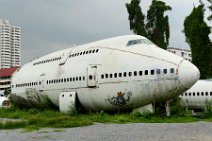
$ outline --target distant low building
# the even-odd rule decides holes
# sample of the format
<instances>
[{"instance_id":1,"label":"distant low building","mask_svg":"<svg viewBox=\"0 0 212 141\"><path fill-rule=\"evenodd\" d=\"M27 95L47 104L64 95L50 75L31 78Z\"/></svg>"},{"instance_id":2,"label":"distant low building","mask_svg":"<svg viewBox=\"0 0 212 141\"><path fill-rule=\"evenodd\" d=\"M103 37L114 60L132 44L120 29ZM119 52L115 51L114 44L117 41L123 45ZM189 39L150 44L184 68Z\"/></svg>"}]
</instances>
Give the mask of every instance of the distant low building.
<instances>
[{"instance_id":1,"label":"distant low building","mask_svg":"<svg viewBox=\"0 0 212 141\"><path fill-rule=\"evenodd\" d=\"M175 54L182 57L186 60L190 61L191 62L192 61L191 52L190 50L178 48L169 47L167 50L173 53L174 54Z\"/></svg>"},{"instance_id":2,"label":"distant low building","mask_svg":"<svg viewBox=\"0 0 212 141\"><path fill-rule=\"evenodd\" d=\"M16 71L16 70L20 68L18 67L14 67L10 68L0 69L0 91L3 91L7 89L8 88L10 88L11 84L11 80L13 75Z\"/></svg>"}]
</instances>

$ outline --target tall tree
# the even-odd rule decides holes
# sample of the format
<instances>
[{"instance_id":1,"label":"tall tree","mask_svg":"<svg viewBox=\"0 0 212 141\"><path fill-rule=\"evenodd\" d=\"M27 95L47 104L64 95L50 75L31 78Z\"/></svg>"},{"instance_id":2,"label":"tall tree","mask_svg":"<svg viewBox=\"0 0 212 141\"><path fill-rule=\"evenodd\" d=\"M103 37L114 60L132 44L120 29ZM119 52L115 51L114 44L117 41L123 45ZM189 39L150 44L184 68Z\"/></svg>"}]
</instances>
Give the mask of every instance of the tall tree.
<instances>
[{"instance_id":1,"label":"tall tree","mask_svg":"<svg viewBox=\"0 0 212 141\"><path fill-rule=\"evenodd\" d=\"M132 0L130 4L127 3L126 6L127 10L129 14L129 17L128 17L130 24L130 29L133 30L134 33L140 35L145 36L146 38L146 34L144 21L145 17L139 5L140 4L140 0Z\"/></svg>"},{"instance_id":2,"label":"tall tree","mask_svg":"<svg viewBox=\"0 0 212 141\"><path fill-rule=\"evenodd\" d=\"M200 2L202 5L206 5L210 12L212 12L212 0L204 0L208 3L205 3L201 0L200 1ZM210 14L207 19L210 21L212 20L212 14ZM208 5L207 6L207 4L208 4Z\"/></svg>"},{"instance_id":3,"label":"tall tree","mask_svg":"<svg viewBox=\"0 0 212 141\"><path fill-rule=\"evenodd\" d=\"M210 12L212 12L212 0L207 0L209 4L209 6L208 7ZM212 20L212 14L210 14L208 18L209 21Z\"/></svg>"},{"instance_id":4,"label":"tall tree","mask_svg":"<svg viewBox=\"0 0 212 141\"><path fill-rule=\"evenodd\" d=\"M168 43L169 45L170 32L168 19L168 15L164 16L164 13L169 10L171 10L171 7L165 4L165 2L154 0L153 0L151 5L150 6L149 10L147 12L147 23L146 25L147 37L155 43L155 44L164 49L167 49Z\"/></svg>"},{"instance_id":5,"label":"tall tree","mask_svg":"<svg viewBox=\"0 0 212 141\"><path fill-rule=\"evenodd\" d=\"M191 49L192 55L192 62L199 68L201 75L201 79L210 78L212 77L212 45L209 36L210 32L211 34L210 28L204 21L204 5L202 4L196 8L194 7L190 15L186 17L185 21L184 22L184 31L186 38L187 43L189 44Z\"/></svg>"},{"instance_id":6,"label":"tall tree","mask_svg":"<svg viewBox=\"0 0 212 141\"><path fill-rule=\"evenodd\" d=\"M165 4L164 2L156 0L153 0L148 11L147 17L147 21L145 24L145 15L143 14L139 5L140 4L140 0L132 0L130 4L126 4L126 5L129 15L130 29L133 30L134 33L137 34L144 36L148 38L161 48L166 49L169 43L169 36L170 38L169 27L168 16L164 16L164 13L169 10L171 10L171 7Z\"/></svg>"}]
</instances>

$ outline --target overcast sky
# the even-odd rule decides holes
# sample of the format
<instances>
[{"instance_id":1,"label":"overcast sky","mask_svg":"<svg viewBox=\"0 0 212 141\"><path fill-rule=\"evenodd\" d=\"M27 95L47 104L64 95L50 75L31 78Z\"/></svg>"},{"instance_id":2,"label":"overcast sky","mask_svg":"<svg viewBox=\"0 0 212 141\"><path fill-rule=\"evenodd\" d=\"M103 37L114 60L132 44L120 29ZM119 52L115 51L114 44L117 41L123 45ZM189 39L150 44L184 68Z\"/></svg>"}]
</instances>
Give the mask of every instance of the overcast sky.
<instances>
[{"instance_id":1,"label":"overcast sky","mask_svg":"<svg viewBox=\"0 0 212 141\"><path fill-rule=\"evenodd\" d=\"M68 48L74 45L78 45L110 37L129 34L134 34L129 29L128 13L124 3L130 3L130 0L107 0L103 1L97 0L0 0L0 18L9 20L10 24L19 26L22 30L21 32L22 36L21 55L21 63L23 64L31 60L41 56L61 49ZM194 5L198 6L198 0L163 0L172 7L172 11L168 12L171 31L170 44L169 46L173 47L188 48L188 46L185 42L185 37L182 32L183 28L183 23L185 16L189 15ZM142 0L141 6L144 14L152 0Z\"/></svg>"}]
</instances>

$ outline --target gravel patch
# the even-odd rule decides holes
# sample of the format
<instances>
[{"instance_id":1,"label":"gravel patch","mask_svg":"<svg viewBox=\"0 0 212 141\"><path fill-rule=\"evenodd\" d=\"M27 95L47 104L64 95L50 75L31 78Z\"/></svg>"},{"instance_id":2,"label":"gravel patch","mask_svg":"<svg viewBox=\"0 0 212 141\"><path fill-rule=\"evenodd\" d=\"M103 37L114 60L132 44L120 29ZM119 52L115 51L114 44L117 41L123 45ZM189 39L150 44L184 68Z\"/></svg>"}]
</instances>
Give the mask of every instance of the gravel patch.
<instances>
[{"instance_id":1,"label":"gravel patch","mask_svg":"<svg viewBox=\"0 0 212 141\"><path fill-rule=\"evenodd\" d=\"M195 123L146 123L124 124L97 124L90 126L85 127L69 128L59 128L55 129L51 128L45 128L38 131L29 132L25 132L21 129L13 130L0 130L0 137L5 141L64 141L212 141L212 122L197 122Z\"/></svg>"}]
</instances>

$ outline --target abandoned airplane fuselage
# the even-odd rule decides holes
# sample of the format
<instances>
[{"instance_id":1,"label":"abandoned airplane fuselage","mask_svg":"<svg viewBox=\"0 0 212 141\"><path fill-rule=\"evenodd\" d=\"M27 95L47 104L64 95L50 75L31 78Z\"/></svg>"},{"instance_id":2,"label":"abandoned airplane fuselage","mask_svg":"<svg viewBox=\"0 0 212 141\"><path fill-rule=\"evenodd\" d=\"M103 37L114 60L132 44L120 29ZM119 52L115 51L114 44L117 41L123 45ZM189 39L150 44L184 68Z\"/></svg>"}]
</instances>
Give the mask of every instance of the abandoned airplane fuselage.
<instances>
[{"instance_id":1,"label":"abandoned airplane fuselage","mask_svg":"<svg viewBox=\"0 0 212 141\"><path fill-rule=\"evenodd\" d=\"M68 92L75 94L77 100L85 109L98 111L102 110L131 109L162 100L167 100L177 96L191 87L199 78L199 70L189 62L180 57L177 56L156 46L147 39L141 36L135 35L127 35L103 40L96 42L55 52L35 60L25 65L17 72L12 81L12 96L18 99L20 98L29 101L34 101L41 102L43 97L47 97L57 106L67 104L61 100L64 96L63 92Z\"/></svg>"},{"instance_id":2,"label":"abandoned airplane fuselage","mask_svg":"<svg viewBox=\"0 0 212 141\"><path fill-rule=\"evenodd\" d=\"M194 110L200 110L198 109L208 110L212 105L212 79L204 80L198 80L190 89L185 92L180 96L182 100L182 105L186 108Z\"/></svg>"}]
</instances>

